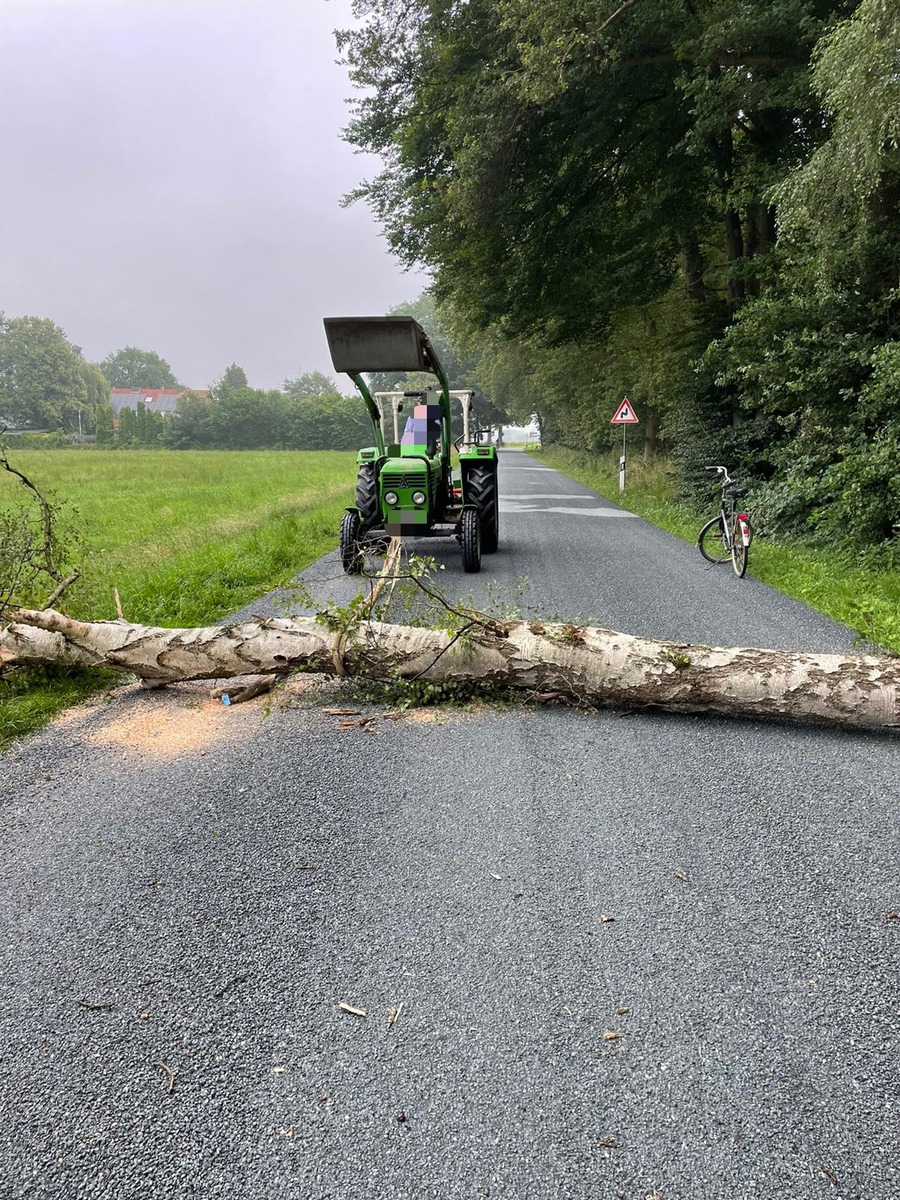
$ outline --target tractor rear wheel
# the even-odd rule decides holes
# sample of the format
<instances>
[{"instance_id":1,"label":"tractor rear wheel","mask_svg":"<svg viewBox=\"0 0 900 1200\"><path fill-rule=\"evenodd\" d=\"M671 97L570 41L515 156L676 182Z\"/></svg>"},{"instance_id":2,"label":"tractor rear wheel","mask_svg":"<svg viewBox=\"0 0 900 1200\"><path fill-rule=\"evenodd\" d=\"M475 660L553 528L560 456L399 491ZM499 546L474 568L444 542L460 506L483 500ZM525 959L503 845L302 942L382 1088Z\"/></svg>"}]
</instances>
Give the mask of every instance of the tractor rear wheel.
<instances>
[{"instance_id":1,"label":"tractor rear wheel","mask_svg":"<svg viewBox=\"0 0 900 1200\"><path fill-rule=\"evenodd\" d=\"M361 525L359 516L356 511L346 512L342 520L340 532L340 554L342 566L345 573L350 574L360 574L363 569L363 555L359 540L360 529Z\"/></svg>"},{"instance_id":2,"label":"tractor rear wheel","mask_svg":"<svg viewBox=\"0 0 900 1200\"><path fill-rule=\"evenodd\" d=\"M380 517L380 511L377 476L374 464L363 464L359 466L356 487L356 506L359 512L363 529L367 529L377 523Z\"/></svg>"},{"instance_id":3,"label":"tractor rear wheel","mask_svg":"<svg viewBox=\"0 0 900 1200\"><path fill-rule=\"evenodd\" d=\"M480 572L481 560L481 524L479 511L467 508L461 514L459 525L459 539L461 544L464 570L467 574Z\"/></svg>"},{"instance_id":4,"label":"tractor rear wheel","mask_svg":"<svg viewBox=\"0 0 900 1200\"><path fill-rule=\"evenodd\" d=\"M499 503L497 473L496 469L478 465L470 469L466 477L465 502L477 505L480 511L481 521L481 547L484 553L492 553L497 550L499 542Z\"/></svg>"}]
</instances>

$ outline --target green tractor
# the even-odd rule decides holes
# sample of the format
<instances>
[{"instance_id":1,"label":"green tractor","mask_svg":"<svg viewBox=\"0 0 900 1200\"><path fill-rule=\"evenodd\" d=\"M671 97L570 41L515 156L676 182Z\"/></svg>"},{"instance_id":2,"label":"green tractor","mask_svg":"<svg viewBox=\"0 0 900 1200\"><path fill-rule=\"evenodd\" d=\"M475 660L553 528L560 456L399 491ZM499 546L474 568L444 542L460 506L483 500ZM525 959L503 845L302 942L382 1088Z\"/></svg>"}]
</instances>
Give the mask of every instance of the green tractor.
<instances>
[{"instance_id":1,"label":"green tractor","mask_svg":"<svg viewBox=\"0 0 900 1200\"><path fill-rule=\"evenodd\" d=\"M397 317L325 318L325 329L335 371L348 373L362 396L371 418L375 445L359 450L355 507L348 508L341 524L340 549L343 571L356 575L363 570L365 550L383 548L386 538L455 536L461 546L464 571L479 572L482 554L497 550L499 538L498 458L495 446L481 444L482 431L470 432L472 392L450 392L446 375L425 332L413 318ZM370 393L362 372L427 372L436 376L440 386L435 392ZM451 443L451 395L460 400L463 411L463 436ZM380 407L377 399L393 401L393 442L385 442L386 402ZM400 433L398 414L411 401L412 412ZM458 471L452 468L451 449L458 450Z\"/></svg>"}]
</instances>

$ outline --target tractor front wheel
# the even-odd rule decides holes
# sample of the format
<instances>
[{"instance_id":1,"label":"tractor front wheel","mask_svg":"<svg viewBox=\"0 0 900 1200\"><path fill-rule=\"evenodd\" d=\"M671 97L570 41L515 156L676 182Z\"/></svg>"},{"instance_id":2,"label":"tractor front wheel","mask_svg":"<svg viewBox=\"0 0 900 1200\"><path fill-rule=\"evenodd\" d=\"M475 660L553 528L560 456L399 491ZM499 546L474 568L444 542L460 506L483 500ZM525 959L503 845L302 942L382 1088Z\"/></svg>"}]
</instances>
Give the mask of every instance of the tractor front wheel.
<instances>
[{"instance_id":1,"label":"tractor front wheel","mask_svg":"<svg viewBox=\"0 0 900 1200\"><path fill-rule=\"evenodd\" d=\"M363 569L363 555L359 540L361 522L358 514L353 511L345 514L342 520L340 532L340 554L342 566L345 573L350 574L360 574Z\"/></svg>"},{"instance_id":2,"label":"tractor front wheel","mask_svg":"<svg viewBox=\"0 0 900 1200\"><path fill-rule=\"evenodd\" d=\"M481 539L483 552L492 553L497 550L499 542L499 503L497 473L496 468L478 466L470 469L466 477L465 503L474 503L480 509L481 523Z\"/></svg>"},{"instance_id":3,"label":"tractor front wheel","mask_svg":"<svg viewBox=\"0 0 900 1200\"><path fill-rule=\"evenodd\" d=\"M380 517L380 511L378 491L378 481L374 464L362 464L358 470L356 489L356 506L359 512L363 529L367 529L377 523Z\"/></svg>"},{"instance_id":4,"label":"tractor front wheel","mask_svg":"<svg viewBox=\"0 0 900 1200\"><path fill-rule=\"evenodd\" d=\"M461 544L464 570L467 574L480 572L481 560L481 522L478 510L466 508L461 515L459 525L459 539Z\"/></svg>"}]
</instances>

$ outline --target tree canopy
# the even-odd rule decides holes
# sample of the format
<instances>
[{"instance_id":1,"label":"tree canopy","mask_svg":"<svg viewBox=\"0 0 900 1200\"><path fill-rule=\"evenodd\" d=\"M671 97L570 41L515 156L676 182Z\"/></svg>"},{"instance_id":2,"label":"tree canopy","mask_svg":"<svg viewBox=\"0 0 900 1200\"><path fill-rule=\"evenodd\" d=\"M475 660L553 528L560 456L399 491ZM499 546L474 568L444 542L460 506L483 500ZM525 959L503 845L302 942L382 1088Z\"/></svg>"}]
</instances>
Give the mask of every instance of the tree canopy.
<instances>
[{"instance_id":1,"label":"tree canopy","mask_svg":"<svg viewBox=\"0 0 900 1200\"><path fill-rule=\"evenodd\" d=\"M7 318L0 314L0 418L13 426L28 429L77 429L77 412L82 409L91 409L100 400L105 399L105 384L97 369L86 363L78 347L69 342L63 330L51 320L31 316Z\"/></svg>"},{"instance_id":2,"label":"tree canopy","mask_svg":"<svg viewBox=\"0 0 900 1200\"><path fill-rule=\"evenodd\" d=\"M133 346L127 346L106 357L99 366L111 387L141 389L172 389L180 386L169 364L160 355L153 351L143 350Z\"/></svg>"},{"instance_id":3,"label":"tree canopy","mask_svg":"<svg viewBox=\"0 0 900 1200\"><path fill-rule=\"evenodd\" d=\"M817 0L716 0L712 2L571 0L372 0L364 27L339 36L354 82L364 91L348 131L350 141L385 158L386 169L354 194L368 198L403 262L425 262L436 271L436 298L448 301L481 327L498 321L508 333L544 335L550 342L605 333L621 306L650 301L670 283L681 255L689 256L698 275L713 266L732 302L741 299L753 274L748 264L774 241L774 224L765 191L814 143L821 125L806 68L825 19L845 5Z\"/></svg>"},{"instance_id":4,"label":"tree canopy","mask_svg":"<svg viewBox=\"0 0 900 1200\"><path fill-rule=\"evenodd\" d=\"M676 458L682 492L692 494L703 461L727 461L756 482L756 498L774 528L869 544L896 541L886 510L900 503L900 475L890 467L898 436L897 364L900 239L900 8L888 0L581 0L365 0L366 22L338 36L357 96L346 136L357 148L380 155L385 168L348 197L368 202L401 262L429 267L437 310L476 356L473 376L494 403L521 418L536 411L546 439L598 450L610 445L609 419L625 393L640 407L651 450L658 434ZM851 481L860 475L889 499L841 524L853 508Z\"/></svg>"},{"instance_id":5,"label":"tree canopy","mask_svg":"<svg viewBox=\"0 0 900 1200\"><path fill-rule=\"evenodd\" d=\"M237 363L232 362L226 370L221 379L213 386L218 389L230 389L245 388L249 386L247 376L244 370Z\"/></svg>"}]
</instances>

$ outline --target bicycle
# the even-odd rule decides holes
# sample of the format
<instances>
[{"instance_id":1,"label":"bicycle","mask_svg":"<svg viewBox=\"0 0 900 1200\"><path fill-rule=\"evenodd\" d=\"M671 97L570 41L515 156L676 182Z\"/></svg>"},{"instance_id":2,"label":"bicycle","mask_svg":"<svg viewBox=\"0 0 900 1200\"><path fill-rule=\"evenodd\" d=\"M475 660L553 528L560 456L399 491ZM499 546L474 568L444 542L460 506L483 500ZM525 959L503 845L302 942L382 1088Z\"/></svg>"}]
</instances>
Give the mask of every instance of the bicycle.
<instances>
[{"instance_id":1,"label":"bicycle","mask_svg":"<svg viewBox=\"0 0 900 1200\"><path fill-rule=\"evenodd\" d=\"M731 562L736 575L741 579L746 572L752 535L749 515L744 511L738 511L737 500L746 493L730 476L725 466L706 466L705 470L717 472L722 478L720 512L704 525L699 534L697 544L701 554L708 562L715 564Z\"/></svg>"}]
</instances>

